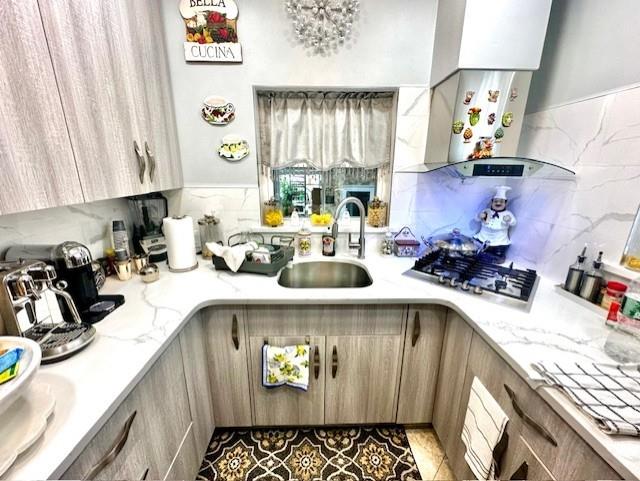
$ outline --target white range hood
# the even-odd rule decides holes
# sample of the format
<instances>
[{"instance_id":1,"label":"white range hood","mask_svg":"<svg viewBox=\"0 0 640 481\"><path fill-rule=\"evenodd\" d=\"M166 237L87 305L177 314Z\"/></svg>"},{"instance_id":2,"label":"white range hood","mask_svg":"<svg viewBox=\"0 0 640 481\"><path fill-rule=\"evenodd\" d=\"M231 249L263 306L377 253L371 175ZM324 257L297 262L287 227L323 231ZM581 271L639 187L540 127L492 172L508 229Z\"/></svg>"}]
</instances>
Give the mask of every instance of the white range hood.
<instances>
[{"instance_id":1,"label":"white range hood","mask_svg":"<svg viewBox=\"0 0 640 481\"><path fill-rule=\"evenodd\" d=\"M523 167L511 169L509 175L530 176L553 171L553 164L525 159L515 160L532 74L539 68L552 0L440 0L437 13L431 76L431 107L424 165L405 170L413 172L421 172L465 162L467 166L456 169L457 175L499 175L505 165ZM493 159L496 168L472 168L470 163L482 160L482 165L490 165ZM573 174L563 169L560 176Z\"/></svg>"}]
</instances>

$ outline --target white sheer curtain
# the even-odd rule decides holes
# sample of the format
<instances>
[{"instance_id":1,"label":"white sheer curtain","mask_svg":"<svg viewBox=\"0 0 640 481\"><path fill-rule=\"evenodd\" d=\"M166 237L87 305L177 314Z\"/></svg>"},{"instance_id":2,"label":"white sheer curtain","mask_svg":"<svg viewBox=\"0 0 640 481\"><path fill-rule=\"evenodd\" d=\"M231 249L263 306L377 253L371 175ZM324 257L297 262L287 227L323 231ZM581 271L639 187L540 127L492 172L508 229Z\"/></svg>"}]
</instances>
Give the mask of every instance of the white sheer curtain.
<instances>
[{"instance_id":1,"label":"white sheer curtain","mask_svg":"<svg viewBox=\"0 0 640 481\"><path fill-rule=\"evenodd\" d=\"M323 171L336 167L383 168L388 167L391 161L394 118L393 92L307 92L277 91L271 92L259 91L258 96L258 109L261 164L268 169L279 169L301 164Z\"/></svg>"}]
</instances>

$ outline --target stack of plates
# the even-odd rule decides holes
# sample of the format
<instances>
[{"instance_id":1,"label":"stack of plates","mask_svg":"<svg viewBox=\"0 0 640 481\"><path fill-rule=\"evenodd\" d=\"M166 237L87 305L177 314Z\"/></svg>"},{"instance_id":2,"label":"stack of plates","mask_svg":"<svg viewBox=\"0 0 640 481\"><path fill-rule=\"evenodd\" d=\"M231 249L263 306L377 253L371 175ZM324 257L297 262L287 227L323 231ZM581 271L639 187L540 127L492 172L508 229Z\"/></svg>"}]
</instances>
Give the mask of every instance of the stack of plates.
<instances>
[{"instance_id":1,"label":"stack of plates","mask_svg":"<svg viewBox=\"0 0 640 481\"><path fill-rule=\"evenodd\" d=\"M32 383L41 361L41 351L39 345L30 339L18 337L0 337L0 350L9 349L17 347L24 349L20 362L18 375L0 386L0 442L0 476L13 464L18 455L30 447L45 431L47 424L47 420L52 413L55 405L55 400L48 385L41 383Z\"/></svg>"}]
</instances>

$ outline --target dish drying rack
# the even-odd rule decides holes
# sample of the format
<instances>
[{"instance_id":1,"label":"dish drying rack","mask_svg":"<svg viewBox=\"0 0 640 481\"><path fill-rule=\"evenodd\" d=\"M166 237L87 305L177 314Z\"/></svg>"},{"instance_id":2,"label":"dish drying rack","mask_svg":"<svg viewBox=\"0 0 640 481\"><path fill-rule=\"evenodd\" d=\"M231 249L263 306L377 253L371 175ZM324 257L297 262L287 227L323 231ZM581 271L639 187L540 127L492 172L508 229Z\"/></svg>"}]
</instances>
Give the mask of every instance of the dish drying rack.
<instances>
[{"instance_id":1,"label":"dish drying rack","mask_svg":"<svg viewBox=\"0 0 640 481\"><path fill-rule=\"evenodd\" d=\"M263 235L259 233L239 233L230 236L227 242L230 247L243 243L252 241L258 243L258 248L266 248L268 253L262 252L255 249L247 252L244 260L237 272L251 273L271 276L275 276L287 263L293 259L295 249L293 248L294 237L285 235L276 234L271 236L269 243L266 243ZM216 270L230 270L224 258L213 255L212 260ZM254 254L268 254L270 262L266 263L254 258Z\"/></svg>"}]
</instances>

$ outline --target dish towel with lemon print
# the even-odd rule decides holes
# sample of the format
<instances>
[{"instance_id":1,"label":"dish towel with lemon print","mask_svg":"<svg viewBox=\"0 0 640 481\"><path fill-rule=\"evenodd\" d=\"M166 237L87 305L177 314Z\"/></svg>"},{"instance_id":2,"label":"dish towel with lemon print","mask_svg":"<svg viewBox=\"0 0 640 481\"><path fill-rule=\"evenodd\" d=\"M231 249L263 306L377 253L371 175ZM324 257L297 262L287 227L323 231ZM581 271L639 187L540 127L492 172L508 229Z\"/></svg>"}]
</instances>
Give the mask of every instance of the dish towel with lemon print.
<instances>
[{"instance_id":1,"label":"dish towel with lemon print","mask_svg":"<svg viewBox=\"0 0 640 481\"><path fill-rule=\"evenodd\" d=\"M307 391L309 384L309 369L310 345L297 345L278 347L265 344L262 349L263 377L262 382L265 387L275 387L286 385Z\"/></svg>"}]
</instances>

